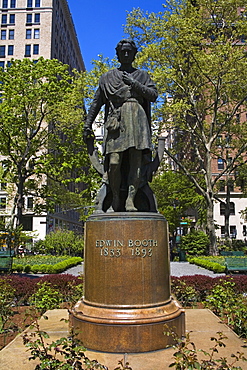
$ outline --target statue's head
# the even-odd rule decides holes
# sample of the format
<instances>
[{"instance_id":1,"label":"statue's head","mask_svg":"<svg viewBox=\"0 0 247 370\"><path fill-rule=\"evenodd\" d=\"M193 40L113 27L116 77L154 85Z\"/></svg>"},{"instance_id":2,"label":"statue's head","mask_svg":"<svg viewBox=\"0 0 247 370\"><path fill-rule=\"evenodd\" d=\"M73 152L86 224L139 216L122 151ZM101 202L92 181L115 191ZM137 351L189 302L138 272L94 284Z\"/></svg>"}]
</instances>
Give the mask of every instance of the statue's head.
<instances>
[{"instance_id":1,"label":"statue's head","mask_svg":"<svg viewBox=\"0 0 247 370\"><path fill-rule=\"evenodd\" d=\"M116 48L116 52L119 62L123 63L123 59L122 61L124 51L127 50L131 53L132 58L131 62L133 61L137 52L137 48L134 41L130 39L123 39L117 44Z\"/></svg>"}]
</instances>

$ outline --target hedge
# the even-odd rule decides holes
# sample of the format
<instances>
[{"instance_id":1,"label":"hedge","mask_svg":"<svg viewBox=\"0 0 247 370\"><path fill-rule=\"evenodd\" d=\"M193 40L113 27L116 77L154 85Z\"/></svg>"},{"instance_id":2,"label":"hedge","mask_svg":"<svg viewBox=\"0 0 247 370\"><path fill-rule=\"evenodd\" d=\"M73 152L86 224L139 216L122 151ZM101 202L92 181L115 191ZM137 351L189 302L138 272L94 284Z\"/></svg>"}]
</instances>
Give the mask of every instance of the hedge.
<instances>
[{"instance_id":1,"label":"hedge","mask_svg":"<svg viewBox=\"0 0 247 370\"><path fill-rule=\"evenodd\" d=\"M226 269L226 267L221 265L221 264L214 262L209 261L202 258L196 257L191 257L193 258L188 258L188 261L193 264L195 264L199 266L207 269L212 271L216 273L224 273Z\"/></svg>"},{"instance_id":2,"label":"hedge","mask_svg":"<svg viewBox=\"0 0 247 370\"><path fill-rule=\"evenodd\" d=\"M40 273L45 274L43 273L51 274L55 274L60 273L66 270L71 267L75 266L81 263L84 260L80 257L71 257L61 262L59 262L53 265L47 264L38 264L30 266L30 265L23 266L19 264L13 264L12 267L12 271L22 272L23 271L27 273L29 272L36 273L34 274Z\"/></svg>"}]
</instances>

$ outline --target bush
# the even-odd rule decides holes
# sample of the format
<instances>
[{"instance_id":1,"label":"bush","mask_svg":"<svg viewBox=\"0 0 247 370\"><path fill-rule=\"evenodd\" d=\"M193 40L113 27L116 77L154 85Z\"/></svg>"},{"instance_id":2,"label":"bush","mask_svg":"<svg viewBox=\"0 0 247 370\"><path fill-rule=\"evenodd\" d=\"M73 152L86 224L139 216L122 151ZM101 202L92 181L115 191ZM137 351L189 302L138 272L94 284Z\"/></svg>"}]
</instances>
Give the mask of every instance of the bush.
<instances>
[{"instance_id":1,"label":"bush","mask_svg":"<svg viewBox=\"0 0 247 370\"><path fill-rule=\"evenodd\" d=\"M77 277L67 274L63 274L61 275L46 275L42 277L36 278L31 278L23 276L13 275L7 275L2 278L7 283L15 290L15 294L14 301L17 305L27 305L30 297L32 295L37 291L39 282L43 283L45 282L50 284L50 286L59 291L62 296L63 302L68 302L72 301L74 303L82 297L83 293L83 284L82 277Z\"/></svg>"},{"instance_id":2,"label":"bush","mask_svg":"<svg viewBox=\"0 0 247 370\"><path fill-rule=\"evenodd\" d=\"M53 274L60 273L71 267L75 266L84 260L80 257L68 257L64 256L60 258L55 257L51 256L31 256L33 257L25 258L21 259L22 264L13 264L12 270L19 272L19 273L23 271L27 273L31 272L36 274L39 273L45 274L43 273ZM53 260L61 260L58 262L52 265ZM48 263L37 263L40 261L46 262ZM24 263L29 262L26 264Z\"/></svg>"},{"instance_id":3,"label":"bush","mask_svg":"<svg viewBox=\"0 0 247 370\"><path fill-rule=\"evenodd\" d=\"M80 235L76 235L73 231L67 230L61 230L59 229L54 232L47 234L44 240L40 240L35 243L33 250L39 253L45 254L60 255L79 256L83 256L84 244L84 238Z\"/></svg>"},{"instance_id":4,"label":"bush","mask_svg":"<svg viewBox=\"0 0 247 370\"><path fill-rule=\"evenodd\" d=\"M20 264L17 264L13 263L12 266L12 271L15 271L19 273L22 272L24 267Z\"/></svg>"},{"instance_id":5,"label":"bush","mask_svg":"<svg viewBox=\"0 0 247 370\"><path fill-rule=\"evenodd\" d=\"M31 270L31 266L30 265L26 265L23 270L25 273L29 273Z\"/></svg>"},{"instance_id":6,"label":"bush","mask_svg":"<svg viewBox=\"0 0 247 370\"><path fill-rule=\"evenodd\" d=\"M42 314L43 314L48 310L59 308L61 303L62 303L62 296L60 292L51 286L51 284L47 282L38 282L37 285L38 288L36 292L30 297L29 301L31 305L34 305L37 310Z\"/></svg>"},{"instance_id":7,"label":"bush","mask_svg":"<svg viewBox=\"0 0 247 370\"><path fill-rule=\"evenodd\" d=\"M8 320L13 314L12 306L14 302L15 293L15 289L9 284L9 282L3 279L0 279L0 332L4 331L6 328L6 324Z\"/></svg>"},{"instance_id":8,"label":"bush","mask_svg":"<svg viewBox=\"0 0 247 370\"><path fill-rule=\"evenodd\" d=\"M212 290L208 292L205 303L206 307L210 308L214 313L220 317L240 336L247 337L247 299L246 294L240 294L236 292L236 285L232 278L227 280L220 280L218 284L214 286Z\"/></svg>"},{"instance_id":9,"label":"bush","mask_svg":"<svg viewBox=\"0 0 247 370\"><path fill-rule=\"evenodd\" d=\"M189 258L189 262L197 265L212 271L216 273L224 273L226 269L226 267L216 262L212 262L206 259L201 258L197 257L193 257L195 258Z\"/></svg>"},{"instance_id":10,"label":"bush","mask_svg":"<svg viewBox=\"0 0 247 370\"><path fill-rule=\"evenodd\" d=\"M201 231L197 231L193 230L192 232L182 237L181 242L181 250L183 250L189 255L193 256L198 255L205 255L208 253L209 245L209 238L205 233Z\"/></svg>"}]
</instances>

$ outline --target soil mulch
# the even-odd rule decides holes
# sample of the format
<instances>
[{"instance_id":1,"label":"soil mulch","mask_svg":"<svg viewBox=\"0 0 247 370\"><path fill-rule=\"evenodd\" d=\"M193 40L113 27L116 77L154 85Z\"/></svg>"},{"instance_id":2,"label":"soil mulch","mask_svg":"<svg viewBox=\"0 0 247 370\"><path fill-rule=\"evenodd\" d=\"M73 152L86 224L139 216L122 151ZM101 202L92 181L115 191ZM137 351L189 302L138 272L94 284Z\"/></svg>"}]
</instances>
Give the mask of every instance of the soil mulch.
<instances>
[{"instance_id":1,"label":"soil mulch","mask_svg":"<svg viewBox=\"0 0 247 370\"><path fill-rule=\"evenodd\" d=\"M31 325L32 321L32 317L27 313L30 312L30 306L20 306L18 307L13 307L13 311L14 315L10 317L6 325L4 326L7 328L5 332L0 334L0 350L5 346L11 342L17 335Z\"/></svg>"}]
</instances>

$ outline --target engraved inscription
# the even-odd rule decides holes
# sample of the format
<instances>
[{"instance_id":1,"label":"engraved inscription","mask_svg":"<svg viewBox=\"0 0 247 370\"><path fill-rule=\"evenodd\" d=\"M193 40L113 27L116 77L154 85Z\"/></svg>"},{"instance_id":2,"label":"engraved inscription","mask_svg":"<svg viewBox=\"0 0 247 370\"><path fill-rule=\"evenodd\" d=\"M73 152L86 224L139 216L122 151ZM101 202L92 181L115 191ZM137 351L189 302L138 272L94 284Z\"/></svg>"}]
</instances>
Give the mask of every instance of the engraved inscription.
<instances>
[{"instance_id":1,"label":"engraved inscription","mask_svg":"<svg viewBox=\"0 0 247 370\"><path fill-rule=\"evenodd\" d=\"M103 247L105 248L101 248L100 252L101 256L108 257L117 257L117 258L121 256L122 252L121 254L121 249L117 248L113 248Z\"/></svg>"},{"instance_id":2,"label":"engraved inscription","mask_svg":"<svg viewBox=\"0 0 247 370\"><path fill-rule=\"evenodd\" d=\"M157 247L158 245L157 240L150 239L138 240L139 239L135 240L129 239L128 242L128 246L131 247Z\"/></svg>"},{"instance_id":3,"label":"engraved inscription","mask_svg":"<svg viewBox=\"0 0 247 370\"><path fill-rule=\"evenodd\" d=\"M136 256L144 258L145 257L152 257L153 253L153 249L151 248L143 248L135 247L137 248L132 248L131 251L132 256Z\"/></svg>"},{"instance_id":4,"label":"engraved inscription","mask_svg":"<svg viewBox=\"0 0 247 370\"><path fill-rule=\"evenodd\" d=\"M153 253L153 248L158 247L158 241L154 239L128 239L125 243L123 240L115 239L98 239L95 243L96 248L100 248L100 255L104 257L109 257L113 258L114 257L118 258L123 255L123 251L127 254L129 249L131 256L144 258L147 257L152 257ZM121 247L128 246L128 249L124 251Z\"/></svg>"},{"instance_id":5,"label":"engraved inscription","mask_svg":"<svg viewBox=\"0 0 247 370\"><path fill-rule=\"evenodd\" d=\"M122 240L96 240L96 247L123 247L124 244Z\"/></svg>"}]
</instances>

